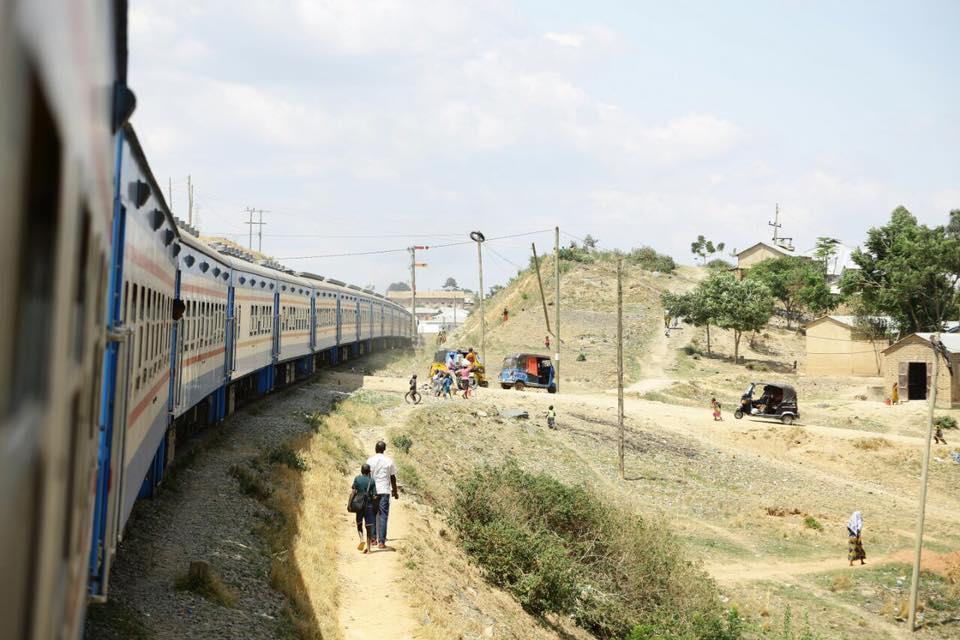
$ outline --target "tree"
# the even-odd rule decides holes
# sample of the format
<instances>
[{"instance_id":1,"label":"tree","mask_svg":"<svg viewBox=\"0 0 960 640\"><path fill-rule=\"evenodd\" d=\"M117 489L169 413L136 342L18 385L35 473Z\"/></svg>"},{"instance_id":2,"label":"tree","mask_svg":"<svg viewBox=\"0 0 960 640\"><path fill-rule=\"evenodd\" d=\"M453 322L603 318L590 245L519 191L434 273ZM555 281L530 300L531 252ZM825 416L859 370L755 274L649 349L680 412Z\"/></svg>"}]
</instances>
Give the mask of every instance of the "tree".
<instances>
[{"instance_id":1,"label":"tree","mask_svg":"<svg viewBox=\"0 0 960 640\"><path fill-rule=\"evenodd\" d=\"M814 251L814 257L819 261L823 263L826 268L830 258L836 254L836 245L840 244L840 241L836 239L823 236L825 237L818 237Z\"/></svg>"},{"instance_id":2,"label":"tree","mask_svg":"<svg viewBox=\"0 0 960 640\"><path fill-rule=\"evenodd\" d=\"M411 287L405 282L394 282L389 285L386 292L397 291L410 291Z\"/></svg>"},{"instance_id":3,"label":"tree","mask_svg":"<svg viewBox=\"0 0 960 640\"><path fill-rule=\"evenodd\" d=\"M720 242L715 245L712 241L708 240L702 235L698 235L697 240L691 243L691 252L695 255L701 258L702 263L705 265L708 259L717 253L722 252L725 247L725 243Z\"/></svg>"},{"instance_id":4,"label":"tree","mask_svg":"<svg viewBox=\"0 0 960 640\"><path fill-rule=\"evenodd\" d=\"M761 282L750 280L738 280L730 274L722 273L712 276L702 283L705 297L715 313L715 323L722 328L733 330L735 343L734 362L739 362L739 346L743 332L748 331L759 331L766 325L773 313L774 307L774 299L768 287Z\"/></svg>"},{"instance_id":5,"label":"tree","mask_svg":"<svg viewBox=\"0 0 960 640\"><path fill-rule=\"evenodd\" d=\"M940 329L944 320L956 316L959 310L957 285L960 280L960 239L954 229L960 229L960 215L950 214L950 224L931 228L920 224L908 210L901 206L894 210L887 225L869 229L864 247L855 251L852 258L860 269L847 271L841 284L845 293L858 296L860 315L889 315L903 332L935 331Z\"/></svg>"},{"instance_id":6,"label":"tree","mask_svg":"<svg viewBox=\"0 0 960 640\"><path fill-rule=\"evenodd\" d=\"M946 230L951 237L960 237L960 209L955 209L950 211L949 216L949 221Z\"/></svg>"},{"instance_id":7,"label":"tree","mask_svg":"<svg viewBox=\"0 0 960 640\"><path fill-rule=\"evenodd\" d=\"M670 317L682 319L684 323L699 327L705 327L707 343L707 354L712 356L712 350L710 330L710 326L716 316L716 310L712 304L713 300L705 297L702 284L693 291L680 294L665 292L661 295L661 301L665 310Z\"/></svg>"},{"instance_id":8,"label":"tree","mask_svg":"<svg viewBox=\"0 0 960 640\"><path fill-rule=\"evenodd\" d=\"M599 241L588 234L583 240L583 247L588 250L594 250L596 247Z\"/></svg>"},{"instance_id":9,"label":"tree","mask_svg":"<svg viewBox=\"0 0 960 640\"><path fill-rule=\"evenodd\" d=\"M448 277L445 282L442 288L445 290L458 290L458 285L456 280L452 277Z\"/></svg>"},{"instance_id":10,"label":"tree","mask_svg":"<svg viewBox=\"0 0 960 640\"><path fill-rule=\"evenodd\" d=\"M826 272L822 263L800 257L786 256L780 258L765 260L755 265L747 271L747 280L764 283L774 298L779 302L787 313L788 327L793 316L800 312L807 311L818 313L834 308L838 302L837 296L831 293L830 287L826 280Z\"/></svg>"}]
</instances>

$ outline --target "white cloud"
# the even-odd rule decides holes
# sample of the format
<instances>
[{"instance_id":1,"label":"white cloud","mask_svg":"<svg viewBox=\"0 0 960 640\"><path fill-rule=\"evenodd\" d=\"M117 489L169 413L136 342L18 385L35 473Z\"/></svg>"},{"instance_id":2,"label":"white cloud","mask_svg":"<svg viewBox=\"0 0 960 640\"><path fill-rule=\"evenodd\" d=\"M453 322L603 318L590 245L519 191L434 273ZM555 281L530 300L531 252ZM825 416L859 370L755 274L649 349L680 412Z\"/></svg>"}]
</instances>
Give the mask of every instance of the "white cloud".
<instances>
[{"instance_id":1,"label":"white cloud","mask_svg":"<svg viewBox=\"0 0 960 640\"><path fill-rule=\"evenodd\" d=\"M549 32L543 35L545 39L559 46L578 48L583 44L583 38L580 34L564 33L559 33Z\"/></svg>"}]
</instances>

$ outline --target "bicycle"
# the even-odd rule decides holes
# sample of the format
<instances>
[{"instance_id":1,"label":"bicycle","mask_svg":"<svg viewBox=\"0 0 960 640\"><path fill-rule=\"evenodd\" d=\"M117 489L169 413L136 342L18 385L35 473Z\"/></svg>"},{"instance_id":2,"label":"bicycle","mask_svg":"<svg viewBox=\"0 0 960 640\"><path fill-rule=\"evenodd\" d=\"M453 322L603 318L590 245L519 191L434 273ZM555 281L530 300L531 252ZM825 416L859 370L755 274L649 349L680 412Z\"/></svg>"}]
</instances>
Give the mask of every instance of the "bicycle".
<instances>
[{"instance_id":1,"label":"bicycle","mask_svg":"<svg viewBox=\"0 0 960 640\"><path fill-rule=\"evenodd\" d=\"M407 404L412 404L416 405L420 404L422 399L422 395L418 391L414 390L410 390L405 394L404 399Z\"/></svg>"}]
</instances>

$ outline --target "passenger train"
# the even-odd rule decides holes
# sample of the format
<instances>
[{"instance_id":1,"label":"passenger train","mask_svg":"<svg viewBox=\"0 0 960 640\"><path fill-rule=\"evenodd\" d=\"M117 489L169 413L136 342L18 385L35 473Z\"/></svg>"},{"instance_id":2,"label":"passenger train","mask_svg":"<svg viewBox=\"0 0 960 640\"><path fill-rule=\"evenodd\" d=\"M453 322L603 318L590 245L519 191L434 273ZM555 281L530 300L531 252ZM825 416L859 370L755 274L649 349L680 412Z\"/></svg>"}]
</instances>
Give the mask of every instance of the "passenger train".
<instances>
[{"instance_id":1,"label":"passenger train","mask_svg":"<svg viewBox=\"0 0 960 640\"><path fill-rule=\"evenodd\" d=\"M136 499L153 495L175 453L177 436L198 425L218 423L244 402L311 374L319 367L339 363L371 351L409 344L414 332L410 312L373 292L329 278L273 268L216 250L176 224L151 171L143 148L129 120L136 101L126 79L126 0L92 3L63 0L0 0L0 85L5 89L0 111L0 331L0 605L0 638L76 638L81 634L86 602L107 597L111 564Z\"/></svg>"}]
</instances>

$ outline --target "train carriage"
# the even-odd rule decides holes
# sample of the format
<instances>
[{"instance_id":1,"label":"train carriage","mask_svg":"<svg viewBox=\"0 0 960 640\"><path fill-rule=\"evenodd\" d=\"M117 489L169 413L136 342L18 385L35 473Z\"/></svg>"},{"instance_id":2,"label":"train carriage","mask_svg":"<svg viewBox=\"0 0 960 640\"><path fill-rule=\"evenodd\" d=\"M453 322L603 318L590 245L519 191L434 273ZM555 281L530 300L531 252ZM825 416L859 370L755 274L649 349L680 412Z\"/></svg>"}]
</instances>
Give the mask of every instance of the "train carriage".
<instances>
[{"instance_id":1,"label":"train carriage","mask_svg":"<svg viewBox=\"0 0 960 640\"><path fill-rule=\"evenodd\" d=\"M183 302L183 315L175 327L173 356L175 372L171 397L171 411L175 421L191 411L193 422L216 422L225 417L226 411L224 390L227 378L225 349L228 339L227 316L231 266L229 259L187 233L182 233L177 276L177 298Z\"/></svg>"},{"instance_id":2,"label":"train carriage","mask_svg":"<svg viewBox=\"0 0 960 640\"><path fill-rule=\"evenodd\" d=\"M166 440L171 364L170 358L173 307L179 234L132 127L126 124L117 137L116 210L110 291L111 305L107 320L114 339L107 354L104 373L96 512L94 523L94 544L91 550L91 592L96 596L105 594L110 562L136 498L141 495L149 495L160 480L166 460Z\"/></svg>"},{"instance_id":3,"label":"train carriage","mask_svg":"<svg viewBox=\"0 0 960 640\"><path fill-rule=\"evenodd\" d=\"M231 284L232 296L231 302L232 306L228 311L234 330L231 343L227 345L230 363L231 391L228 401L230 411L236 399L269 392L274 386L273 365L276 361L276 339L274 328L278 320L278 308L276 298L278 272L264 267L232 258Z\"/></svg>"},{"instance_id":4,"label":"train carriage","mask_svg":"<svg viewBox=\"0 0 960 640\"><path fill-rule=\"evenodd\" d=\"M102 311L105 307L112 211L111 183L113 148L111 121L120 122L122 111L111 111L116 76L111 3L81 5L54 0L6 1L0 11L0 85L4 90L0 113L0 279L0 545L4 550L0 565L0 638L72 637L78 633L83 618L92 515L94 507L97 442L98 385L106 336Z\"/></svg>"},{"instance_id":5,"label":"train carriage","mask_svg":"<svg viewBox=\"0 0 960 640\"><path fill-rule=\"evenodd\" d=\"M312 371L311 326L312 322L311 301L312 293L310 280L286 273L279 273L277 299L279 311L278 335L279 345L277 359L279 365L278 378L280 383L291 382L300 375L306 375Z\"/></svg>"}]
</instances>

